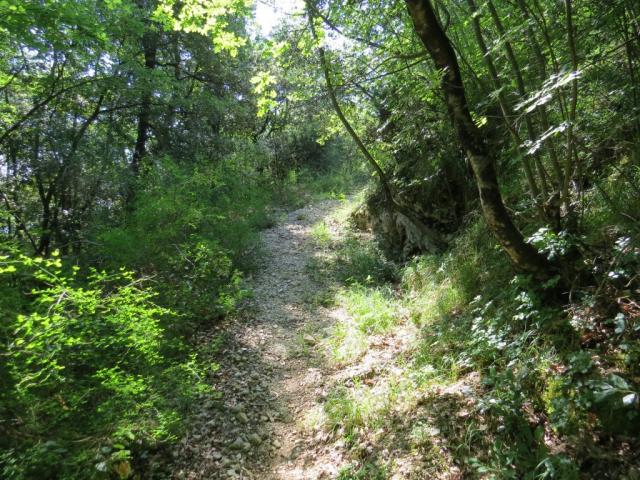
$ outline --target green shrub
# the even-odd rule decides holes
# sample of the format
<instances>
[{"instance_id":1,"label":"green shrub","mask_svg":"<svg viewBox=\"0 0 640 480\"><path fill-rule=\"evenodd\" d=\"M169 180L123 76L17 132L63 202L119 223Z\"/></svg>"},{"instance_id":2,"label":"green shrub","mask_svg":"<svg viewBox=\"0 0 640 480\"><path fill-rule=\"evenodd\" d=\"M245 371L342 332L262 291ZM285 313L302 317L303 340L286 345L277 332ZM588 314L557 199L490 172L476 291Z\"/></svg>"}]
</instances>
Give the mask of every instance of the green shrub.
<instances>
[{"instance_id":1,"label":"green shrub","mask_svg":"<svg viewBox=\"0 0 640 480\"><path fill-rule=\"evenodd\" d=\"M90 270L85 279L77 267L65 268L59 258L44 259L28 257L6 247L0 259L0 291L4 299L0 328L3 362L0 373L1 417L7 428L0 442L0 470L4 479L43 478L106 478L114 474L126 479L142 450L150 446L176 437L189 400L209 389L200 382L203 372L196 357L174 359L164 356L165 350L180 348L177 340L166 336L163 326L176 318L176 313L153 303L157 293L132 273L122 269L116 273Z\"/></svg>"},{"instance_id":2,"label":"green shrub","mask_svg":"<svg viewBox=\"0 0 640 480\"><path fill-rule=\"evenodd\" d=\"M239 271L235 269L229 254L223 250L215 242L207 242L202 241L177 246L177 254L168 259L168 276L169 285L161 287L168 303L183 312L191 312L199 318L207 318L226 314L233 310L238 299L244 296L245 291L242 287L242 277Z\"/></svg>"},{"instance_id":3,"label":"green shrub","mask_svg":"<svg viewBox=\"0 0 640 480\"><path fill-rule=\"evenodd\" d=\"M240 270L252 267L257 257L255 249L257 231L269 221L266 208L270 199L269 192L258 187L258 179L245 175L246 165L241 164L237 156L232 156L217 165L200 165L181 167L169 159L164 159L154 174L149 176L136 197L136 204L126 222L115 225L106 224L96 229L95 237L99 246L93 254L97 258L89 260L114 270L123 265L154 276L154 280L161 295L161 304L187 316L183 323L206 321L228 312L245 293L242 287Z\"/></svg>"}]
</instances>

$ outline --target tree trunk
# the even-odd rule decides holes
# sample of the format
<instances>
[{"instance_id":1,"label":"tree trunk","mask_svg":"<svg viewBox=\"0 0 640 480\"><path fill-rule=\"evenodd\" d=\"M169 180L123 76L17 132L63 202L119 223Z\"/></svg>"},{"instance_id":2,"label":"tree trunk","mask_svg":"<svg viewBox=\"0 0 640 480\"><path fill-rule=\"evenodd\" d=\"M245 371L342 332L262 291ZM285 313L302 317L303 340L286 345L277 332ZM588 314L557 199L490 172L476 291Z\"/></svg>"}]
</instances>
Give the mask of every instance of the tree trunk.
<instances>
[{"instance_id":1,"label":"tree trunk","mask_svg":"<svg viewBox=\"0 0 640 480\"><path fill-rule=\"evenodd\" d=\"M513 223L504 205L498 184L494 162L482 133L472 120L468 107L464 88L457 59L452 46L441 27L429 0L405 0L417 34L425 46L437 68L442 74L442 87L450 116L458 135L459 141L471 164L479 191L483 214L488 226L506 252L517 269L532 274L537 278L548 278L553 270L548 260L531 245L526 243L521 233Z\"/></svg>"},{"instance_id":2,"label":"tree trunk","mask_svg":"<svg viewBox=\"0 0 640 480\"><path fill-rule=\"evenodd\" d=\"M578 62L573 23L573 9L571 0L565 0L565 5L567 36L570 51L570 55L574 77L571 82L571 97L568 115L567 140L567 152L566 163L564 173L565 175L562 187L562 192L567 213L571 213L572 207L570 200L569 185L575 169L577 167L576 175L578 186L581 184L581 178L580 165L578 161L574 129L575 125L578 95Z\"/></svg>"},{"instance_id":3,"label":"tree trunk","mask_svg":"<svg viewBox=\"0 0 640 480\"><path fill-rule=\"evenodd\" d=\"M526 88L517 57L505 30L497 10L491 0L488 0L487 4L490 14L498 32L502 38L505 53L512 70L516 83L517 90L521 100L526 99ZM549 187L547 183L547 179L548 175L538 152L534 152L533 157L540 180L543 196L543 203L549 202ZM537 132L535 126L528 113L524 112L524 119L530 141L534 142L537 138Z\"/></svg>"},{"instance_id":4,"label":"tree trunk","mask_svg":"<svg viewBox=\"0 0 640 480\"><path fill-rule=\"evenodd\" d=\"M474 0L466 0L471 10L472 23L477 42L497 93L498 104L505 124L511 136L519 157L522 158L525 174L530 190L532 201L538 210L539 215L544 219L544 212L540 203L540 192L529 158L521 149L522 141L511 119L514 118L513 112L503 92L503 87L497 70L483 36L479 18L479 13Z\"/></svg>"},{"instance_id":5,"label":"tree trunk","mask_svg":"<svg viewBox=\"0 0 640 480\"><path fill-rule=\"evenodd\" d=\"M138 116L137 134L132 161L132 169L134 176L138 176L143 159L146 154L146 145L149 135L151 120L151 102L152 94L151 81L150 77L143 80L144 86L140 110ZM157 63L157 36L155 32L148 31L143 34L142 40L145 62L144 61L145 68L150 76Z\"/></svg>"}]
</instances>

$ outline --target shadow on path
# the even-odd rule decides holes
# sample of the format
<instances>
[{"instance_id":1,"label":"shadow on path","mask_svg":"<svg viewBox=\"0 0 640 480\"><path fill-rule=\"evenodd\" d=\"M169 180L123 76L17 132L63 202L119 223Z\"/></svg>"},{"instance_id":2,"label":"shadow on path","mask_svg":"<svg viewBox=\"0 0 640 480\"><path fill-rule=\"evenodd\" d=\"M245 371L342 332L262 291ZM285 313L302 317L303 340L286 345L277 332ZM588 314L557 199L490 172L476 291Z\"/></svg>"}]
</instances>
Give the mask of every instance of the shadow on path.
<instances>
[{"instance_id":1,"label":"shadow on path","mask_svg":"<svg viewBox=\"0 0 640 480\"><path fill-rule=\"evenodd\" d=\"M212 384L221 395L219 400L208 400L199 405L194 422L174 453L174 470L171 478L192 479L234 478L241 479L283 479L330 478L337 473L337 458L312 458L308 454L314 440L303 427L304 417L322 394L328 369L314 347L317 336L334 321L332 311L309 301L326 289L309 270L309 262L320 250L310 239L311 227L317 222L327 219L340 205L338 201L326 200L290 213L283 222L263 232L260 266L253 280L253 297L249 305L234 319L203 335L201 342L223 342L216 359L221 368L213 375Z\"/></svg>"}]
</instances>

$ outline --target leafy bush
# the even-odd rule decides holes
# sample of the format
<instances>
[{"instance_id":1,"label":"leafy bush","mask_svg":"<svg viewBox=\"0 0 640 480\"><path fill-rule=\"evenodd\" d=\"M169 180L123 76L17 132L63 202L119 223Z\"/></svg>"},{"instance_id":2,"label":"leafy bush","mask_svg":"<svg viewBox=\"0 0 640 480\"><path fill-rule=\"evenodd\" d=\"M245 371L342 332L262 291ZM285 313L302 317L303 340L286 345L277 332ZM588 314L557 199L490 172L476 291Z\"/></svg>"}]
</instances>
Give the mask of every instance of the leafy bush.
<instances>
[{"instance_id":1,"label":"leafy bush","mask_svg":"<svg viewBox=\"0 0 640 480\"><path fill-rule=\"evenodd\" d=\"M257 188L258 179L246 176L247 168L237 156L233 155L217 165L197 165L183 168L169 159L164 159L160 168L146 179L146 183L136 197L136 206L125 223L110 225L108 221L96 231L98 263L113 269L123 265L153 275L161 295L162 304L188 317L181 323L206 321L228 312L243 294L240 267L249 268L256 259L250 254L255 247L257 230L268 221L266 209L270 198L268 190Z\"/></svg>"},{"instance_id":2,"label":"leafy bush","mask_svg":"<svg viewBox=\"0 0 640 480\"><path fill-rule=\"evenodd\" d=\"M168 304L174 306L183 312L191 312L199 318L207 318L228 313L234 309L236 301L244 295L244 290L242 286L242 277L239 271L235 270L230 255L213 242L200 241L194 244L187 243L177 248L178 254L168 259L169 272L168 277L171 283L168 288L163 288Z\"/></svg>"},{"instance_id":3,"label":"leafy bush","mask_svg":"<svg viewBox=\"0 0 640 480\"><path fill-rule=\"evenodd\" d=\"M416 258L402 270L403 299L409 306L412 318L422 327L422 341L413 365L417 378L426 383L436 381L464 381L470 372L478 372L481 383L477 409L483 423L483 441L470 444L458 453L478 475L493 475L502 478L579 478L581 473L579 461L593 448L593 437L634 433L638 427L638 392L626 359L633 358L636 339L634 332L633 312L613 314L602 326L611 329L610 345L622 344L623 360L614 369L611 364L612 356L604 354L607 340L592 350L581 346L580 334L593 335L593 331L579 326L596 318L593 295L584 295L571 322L562 306L548 302L545 289L553 288L553 283L533 284L530 278L511 273L480 221L471 223L446 254ZM583 248L584 239L540 228L530 239L544 254L555 260L566 256L573 247ZM636 259L636 250L629 237L618 235L607 272L616 270L627 284ZM600 288L615 287L615 278L607 273ZM451 438L450 442L463 443L463 438ZM549 446L563 445L562 452Z\"/></svg>"},{"instance_id":4,"label":"leafy bush","mask_svg":"<svg viewBox=\"0 0 640 480\"><path fill-rule=\"evenodd\" d=\"M1 415L6 433L0 441L0 473L7 479L40 478L106 478L114 474L126 479L132 471L132 462L149 446L176 437L189 399L208 390L200 380L204 373L195 356L179 359L168 359L164 350L180 348L176 339L167 337L163 326L177 317L174 312L155 303L156 293L144 280L123 269L113 274L91 269L84 279L78 267L66 268L58 257L46 259L28 257L4 246L0 260L1 300L0 337L5 360L0 375Z\"/></svg>"}]
</instances>

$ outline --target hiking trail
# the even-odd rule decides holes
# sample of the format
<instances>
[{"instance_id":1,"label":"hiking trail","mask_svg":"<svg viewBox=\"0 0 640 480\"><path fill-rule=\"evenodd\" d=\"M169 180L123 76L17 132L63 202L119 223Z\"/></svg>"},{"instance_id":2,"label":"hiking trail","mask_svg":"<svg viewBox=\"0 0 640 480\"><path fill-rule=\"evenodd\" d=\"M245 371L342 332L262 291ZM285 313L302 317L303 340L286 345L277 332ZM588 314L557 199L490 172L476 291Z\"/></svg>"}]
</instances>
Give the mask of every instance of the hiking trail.
<instances>
[{"instance_id":1,"label":"hiking trail","mask_svg":"<svg viewBox=\"0 0 640 480\"><path fill-rule=\"evenodd\" d=\"M310 259L323 253L310 238L310 229L316 222L325 220L334 235L340 236L342 226L330 219L330 215L341 203L335 200L326 200L288 213L285 220L262 233L262 260L252 282L253 299L233 323L220 326L219 330L228 329L219 356L221 367L216 375L214 387L223 394L219 402L204 402L196 416L197 420L174 454L180 467L174 472L175 478L309 479L331 478L336 475L342 459L341 446L328 443L328 433L308 431L305 427L305 416L326 396L328 383L333 381L337 370L326 362L318 348L321 334L346 312L336 307L324 307L313 301L328 287L315 279L308 267ZM219 332L214 331L201 341L212 339Z\"/></svg>"}]
</instances>

